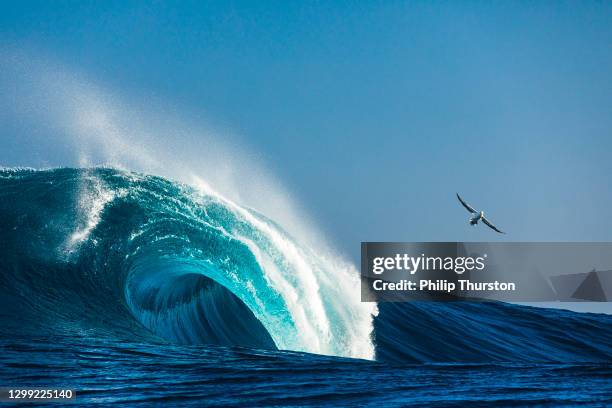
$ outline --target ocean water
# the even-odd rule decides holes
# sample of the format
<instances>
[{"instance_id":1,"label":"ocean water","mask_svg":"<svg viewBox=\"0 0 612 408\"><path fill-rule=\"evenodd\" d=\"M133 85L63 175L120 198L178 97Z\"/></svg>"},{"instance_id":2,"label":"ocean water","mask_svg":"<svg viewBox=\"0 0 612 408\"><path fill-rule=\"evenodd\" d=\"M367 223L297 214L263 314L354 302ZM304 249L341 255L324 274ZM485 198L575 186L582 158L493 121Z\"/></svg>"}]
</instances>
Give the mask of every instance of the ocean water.
<instances>
[{"instance_id":1,"label":"ocean water","mask_svg":"<svg viewBox=\"0 0 612 408\"><path fill-rule=\"evenodd\" d=\"M415 405L466 406L581 405L606 406L612 404L612 317L602 314L590 314L489 302L407 303L368 304L359 302L359 278L354 268L302 246L273 221L251 209L241 207L210 191L203 191L157 177L106 168L66 169L49 170L5 169L0 172L0 387L55 387L76 389L76 405L106 404L200 406L378 406Z\"/></svg>"},{"instance_id":2,"label":"ocean water","mask_svg":"<svg viewBox=\"0 0 612 408\"><path fill-rule=\"evenodd\" d=\"M608 406L612 401L611 389L612 371L610 364L529 364L525 363L435 364L392 364L292 352L209 346L183 346L91 337L91 332L72 336L2 340L3 354L0 376L5 384L18 386L69 387L77 390L76 404L90 405L122 402L137 406L146 406L155 404L189 406L396 406L400 405L475 406L517 406L528 405L569 406L588 402L596 406Z\"/></svg>"}]
</instances>

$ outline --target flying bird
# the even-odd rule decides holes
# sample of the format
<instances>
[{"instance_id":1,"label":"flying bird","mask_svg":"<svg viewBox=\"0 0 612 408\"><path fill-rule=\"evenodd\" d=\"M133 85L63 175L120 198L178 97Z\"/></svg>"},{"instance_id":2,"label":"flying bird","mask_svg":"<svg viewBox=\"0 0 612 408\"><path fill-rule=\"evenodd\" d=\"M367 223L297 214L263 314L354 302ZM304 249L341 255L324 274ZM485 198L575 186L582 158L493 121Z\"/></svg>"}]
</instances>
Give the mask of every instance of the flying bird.
<instances>
[{"instance_id":1,"label":"flying bird","mask_svg":"<svg viewBox=\"0 0 612 408\"><path fill-rule=\"evenodd\" d=\"M486 218L483 211L477 211L463 200L457 192L457 197L460 202L472 215L469 220L470 225L476 225L481 220L486 225L498 233L505 234L505 232L501 231Z\"/></svg>"}]
</instances>

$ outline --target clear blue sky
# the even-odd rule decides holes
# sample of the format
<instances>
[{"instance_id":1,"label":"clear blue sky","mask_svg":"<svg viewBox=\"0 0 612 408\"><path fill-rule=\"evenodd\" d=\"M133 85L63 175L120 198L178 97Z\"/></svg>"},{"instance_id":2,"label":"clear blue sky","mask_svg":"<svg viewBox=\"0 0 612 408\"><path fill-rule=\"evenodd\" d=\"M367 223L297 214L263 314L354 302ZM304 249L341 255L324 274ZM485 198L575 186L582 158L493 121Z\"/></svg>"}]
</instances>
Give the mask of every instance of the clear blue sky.
<instances>
[{"instance_id":1,"label":"clear blue sky","mask_svg":"<svg viewBox=\"0 0 612 408\"><path fill-rule=\"evenodd\" d=\"M127 93L158 98L190 115L199 115L238 134L242 143L260 155L342 251L356 259L360 240L612 240L612 2L567 2L222 2L17 1L3 2L0 17L0 46L36 50ZM36 165L41 159L27 152L28 132L17 115L1 114L0 165ZM486 228L469 228L466 213L453 198L456 190L477 207L485 208L493 221L510 233L502 239ZM70 160L49 146L46 160L58 164Z\"/></svg>"}]
</instances>

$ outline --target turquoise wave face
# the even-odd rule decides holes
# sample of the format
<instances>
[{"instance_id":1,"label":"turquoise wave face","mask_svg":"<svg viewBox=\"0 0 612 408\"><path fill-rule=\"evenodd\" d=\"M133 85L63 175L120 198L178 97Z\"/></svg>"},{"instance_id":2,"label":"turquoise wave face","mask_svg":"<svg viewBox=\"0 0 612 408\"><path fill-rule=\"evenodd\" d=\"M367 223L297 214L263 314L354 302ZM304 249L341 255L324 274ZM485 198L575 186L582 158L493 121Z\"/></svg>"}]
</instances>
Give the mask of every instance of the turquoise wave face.
<instances>
[{"instance_id":1,"label":"turquoise wave face","mask_svg":"<svg viewBox=\"0 0 612 408\"><path fill-rule=\"evenodd\" d=\"M228 201L211 190L203 191L160 178L115 170L116 169L3 170L0 175L2 226L6 231L6 246L19 260L11 286L33 278L36 284L23 286L21 293L40 291L44 299L32 304L33 321L41 321L40 314L89 314L88 321L112 321L111 329L139 326L159 337L173 342L233 345L282 349L353 357L374 358L371 339L373 306L359 302L358 274L351 267L329 260L300 245L277 225L262 215ZM38 292L29 296L40 297Z\"/></svg>"}]
</instances>

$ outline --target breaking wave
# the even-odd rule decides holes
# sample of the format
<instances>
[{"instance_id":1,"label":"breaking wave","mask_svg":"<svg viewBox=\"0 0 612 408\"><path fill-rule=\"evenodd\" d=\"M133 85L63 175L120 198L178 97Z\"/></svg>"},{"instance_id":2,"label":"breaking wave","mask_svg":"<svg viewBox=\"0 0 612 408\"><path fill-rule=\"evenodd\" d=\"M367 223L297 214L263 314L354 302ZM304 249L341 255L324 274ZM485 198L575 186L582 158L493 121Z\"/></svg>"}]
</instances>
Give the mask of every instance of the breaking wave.
<instances>
[{"instance_id":1,"label":"breaking wave","mask_svg":"<svg viewBox=\"0 0 612 408\"><path fill-rule=\"evenodd\" d=\"M108 331L148 332L162 339L182 344L213 344L289 350L370 359L375 356L371 339L373 306L359 302L359 276L352 266L333 263L299 244L276 224L256 211L239 206L211 191L203 191L161 178L107 168L75 169L64 168L44 171L7 169L0 172L0 211L2 291L8 297L18 297L20 326L37 325L48 317L61 322L94 324Z\"/></svg>"}]
</instances>

